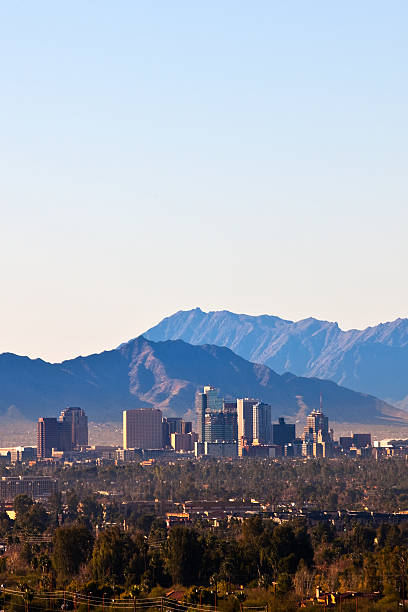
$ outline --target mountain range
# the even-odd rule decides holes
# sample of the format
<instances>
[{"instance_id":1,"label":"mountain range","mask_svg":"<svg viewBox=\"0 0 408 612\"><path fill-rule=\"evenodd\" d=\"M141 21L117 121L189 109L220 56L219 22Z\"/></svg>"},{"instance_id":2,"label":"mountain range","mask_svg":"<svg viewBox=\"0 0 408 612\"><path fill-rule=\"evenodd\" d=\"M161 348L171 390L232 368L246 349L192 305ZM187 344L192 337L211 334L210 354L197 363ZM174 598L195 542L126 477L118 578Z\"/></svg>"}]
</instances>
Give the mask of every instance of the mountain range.
<instances>
[{"instance_id":1,"label":"mountain range","mask_svg":"<svg viewBox=\"0 0 408 612\"><path fill-rule=\"evenodd\" d=\"M328 379L354 390L374 395L392 403L408 407L408 319L401 319L360 330L343 331L336 323L309 318L295 322L268 315L254 316L223 311L204 312L199 308L187 311L180 311L162 320L159 324L145 332L144 336L154 341L181 339L194 345L211 344L227 347L249 361L266 365L279 373L290 372L299 376Z\"/></svg>"},{"instance_id":2,"label":"mountain range","mask_svg":"<svg viewBox=\"0 0 408 612\"><path fill-rule=\"evenodd\" d=\"M225 398L253 396L273 404L273 418L284 416L301 419L309 409L318 408L321 394L325 411L331 420L362 423L407 424L407 414L374 397L349 390L331 381L300 377L287 373L279 375L267 366L251 362L239 356L228 348L207 344L198 346L179 340L154 341L141 336L115 349L54 364L9 353L0 354L0 416L18 418L35 419L39 416L55 416L67 405L78 405L84 408L91 419L99 422L120 421L123 409L158 406L165 415L176 415L193 419L196 393L207 383L219 387Z\"/></svg>"}]
</instances>

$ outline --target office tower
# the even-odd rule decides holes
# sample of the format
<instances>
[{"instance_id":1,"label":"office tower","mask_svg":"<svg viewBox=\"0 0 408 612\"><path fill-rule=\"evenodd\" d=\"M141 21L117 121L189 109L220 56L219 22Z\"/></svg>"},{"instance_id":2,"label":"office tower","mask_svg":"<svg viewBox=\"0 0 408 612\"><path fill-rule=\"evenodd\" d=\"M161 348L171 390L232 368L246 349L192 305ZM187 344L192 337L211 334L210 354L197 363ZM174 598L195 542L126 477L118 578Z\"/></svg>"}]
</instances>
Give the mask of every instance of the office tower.
<instances>
[{"instance_id":1,"label":"office tower","mask_svg":"<svg viewBox=\"0 0 408 612\"><path fill-rule=\"evenodd\" d=\"M238 440L237 414L237 411L234 412L223 412L224 428L224 438L223 438L225 442L237 442Z\"/></svg>"},{"instance_id":2,"label":"office tower","mask_svg":"<svg viewBox=\"0 0 408 612\"><path fill-rule=\"evenodd\" d=\"M181 433L183 434L187 434L192 433L192 422L188 421L182 421L181 426Z\"/></svg>"},{"instance_id":3,"label":"office tower","mask_svg":"<svg viewBox=\"0 0 408 612\"><path fill-rule=\"evenodd\" d=\"M223 405L223 399L219 394L218 389L210 386L205 386L203 392L203 393L198 394L196 407L197 413L197 423L201 442L205 442L205 415L209 412L221 412Z\"/></svg>"},{"instance_id":4,"label":"office tower","mask_svg":"<svg viewBox=\"0 0 408 612\"><path fill-rule=\"evenodd\" d=\"M123 446L125 450L132 448L153 449L158 449L163 447L163 439L162 412L157 409L152 409L140 408L142 409L127 410L123 412Z\"/></svg>"},{"instance_id":5,"label":"office tower","mask_svg":"<svg viewBox=\"0 0 408 612\"><path fill-rule=\"evenodd\" d=\"M291 443L295 440L296 436L295 429L295 424L289 424L285 423L285 419L281 417L278 421L278 424L272 424L272 438L273 444L277 444L283 446Z\"/></svg>"},{"instance_id":6,"label":"office tower","mask_svg":"<svg viewBox=\"0 0 408 612\"><path fill-rule=\"evenodd\" d=\"M253 440L257 440L258 444L272 444L271 410L271 406L262 402L259 402L253 405Z\"/></svg>"},{"instance_id":7,"label":"office tower","mask_svg":"<svg viewBox=\"0 0 408 612\"><path fill-rule=\"evenodd\" d=\"M37 424L37 458L47 458L52 457L52 449L58 447L58 438L57 419L54 417L39 417Z\"/></svg>"},{"instance_id":8,"label":"office tower","mask_svg":"<svg viewBox=\"0 0 408 612\"><path fill-rule=\"evenodd\" d=\"M72 443L72 424L68 421L60 421L58 418L57 423L57 443L56 450L67 452L72 451L73 448Z\"/></svg>"},{"instance_id":9,"label":"office tower","mask_svg":"<svg viewBox=\"0 0 408 612\"><path fill-rule=\"evenodd\" d=\"M172 433L170 436L170 444L172 448L176 451L181 451L190 452L194 450L194 446L195 442L198 442L198 435L192 432L190 433Z\"/></svg>"},{"instance_id":10,"label":"office tower","mask_svg":"<svg viewBox=\"0 0 408 612\"><path fill-rule=\"evenodd\" d=\"M353 445L357 448L363 448L367 446L371 446L371 434L367 433L356 433L358 434L353 434Z\"/></svg>"},{"instance_id":11,"label":"office tower","mask_svg":"<svg viewBox=\"0 0 408 612\"><path fill-rule=\"evenodd\" d=\"M70 443L72 448L75 448L88 445L88 419L84 410L78 407L68 407L62 411L58 421L61 423L66 423L67 427L70 432Z\"/></svg>"},{"instance_id":12,"label":"office tower","mask_svg":"<svg viewBox=\"0 0 408 612\"><path fill-rule=\"evenodd\" d=\"M225 431L224 414L221 412L207 412L205 416L205 442L220 442L224 440Z\"/></svg>"},{"instance_id":13,"label":"office tower","mask_svg":"<svg viewBox=\"0 0 408 612\"><path fill-rule=\"evenodd\" d=\"M253 440L253 406L259 403L256 399L242 398L237 400L237 413L238 435L238 454L242 457L242 448L245 441L251 444Z\"/></svg>"},{"instance_id":14,"label":"office tower","mask_svg":"<svg viewBox=\"0 0 408 612\"><path fill-rule=\"evenodd\" d=\"M173 433L182 433L182 418L180 417L166 417L165 420L167 422L170 436Z\"/></svg>"},{"instance_id":15,"label":"office tower","mask_svg":"<svg viewBox=\"0 0 408 612\"><path fill-rule=\"evenodd\" d=\"M317 438L318 432L321 431L325 440L329 438L328 421L328 417L324 415L323 411L317 410L313 410L307 417L306 426L304 431L304 435L309 433L309 432L313 434L313 441L316 442Z\"/></svg>"},{"instance_id":16,"label":"office tower","mask_svg":"<svg viewBox=\"0 0 408 612\"><path fill-rule=\"evenodd\" d=\"M224 438L225 442L238 442L237 410L237 400L233 401L223 402L224 426Z\"/></svg>"},{"instance_id":17,"label":"office tower","mask_svg":"<svg viewBox=\"0 0 408 612\"><path fill-rule=\"evenodd\" d=\"M204 392L207 398L207 410L211 412L221 412L223 407L223 398L219 394L219 390L213 387L209 386L204 386Z\"/></svg>"},{"instance_id":18,"label":"office tower","mask_svg":"<svg viewBox=\"0 0 408 612\"><path fill-rule=\"evenodd\" d=\"M237 413L237 400L233 401L227 401L229 402L224 401L223 404L223 412L226 413Z\"/></svg>"},{"instance_id":19,"label":"office tower","mask_svg":"<svg viewBox=\"0 0 408 612\"><path fill-rule=\"evenodd\" d=\"M37 424L37 458L48 458L52 457L52 450L68 452L72 450L72 442L71 423L66 421L61 421L54 417L39 417Z\"/></svg>"}]
</instances>

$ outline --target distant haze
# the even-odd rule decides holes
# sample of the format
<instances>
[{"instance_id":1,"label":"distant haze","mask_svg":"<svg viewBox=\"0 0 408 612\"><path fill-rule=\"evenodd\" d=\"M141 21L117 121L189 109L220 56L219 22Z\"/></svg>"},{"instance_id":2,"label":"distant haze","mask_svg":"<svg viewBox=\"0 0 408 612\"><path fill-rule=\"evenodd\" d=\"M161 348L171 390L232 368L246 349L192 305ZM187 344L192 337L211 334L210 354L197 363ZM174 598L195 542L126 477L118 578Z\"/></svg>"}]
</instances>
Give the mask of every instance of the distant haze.
<instances>
[{"instance_id":1,"label":"distant haze","mask_svg":"<svg viewBox=\"0 0 408 612\"><path fill-rule=\"evenodd\" d=\"M406 32L408 3L400 1L274 2L207 1L201 4L184 0L148 2L50 2L35 2L4 2L0 4L1 130L0 158L2 211L0 231L1 290L0 350L56 361L113 347L145 331L171 312L199 306L206 310L225 309L253 314L275 314L295 321L309 316L337 322L345 329L407 317L408 294L405 267L408 257L407 107L408 97L408 52Z\"/></svg>"}]
</instances>

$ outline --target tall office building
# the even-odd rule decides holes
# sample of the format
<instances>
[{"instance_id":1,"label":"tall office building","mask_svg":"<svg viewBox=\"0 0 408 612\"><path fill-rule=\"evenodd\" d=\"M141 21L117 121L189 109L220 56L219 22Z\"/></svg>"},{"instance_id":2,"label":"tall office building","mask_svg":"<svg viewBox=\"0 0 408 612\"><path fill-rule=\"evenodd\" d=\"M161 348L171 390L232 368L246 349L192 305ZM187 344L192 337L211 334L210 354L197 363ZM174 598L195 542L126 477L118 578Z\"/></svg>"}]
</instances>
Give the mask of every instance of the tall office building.
<instances>
[{"instance_id":1,"label":"tall office building","mask_svg":"<svg viewBox=\"0 0 408 612\"><path fill-rule=\"evenodd\" d=\"M37 424L37 458L47 458L52 457L52 449L58 447L58 438L57 419L54 417L39 417Z\"/></svg>"},{"instance_id":2,"label":"tall office building","mask_svg":"<svg viewBox=\"0 0 408 612\"><path fill-rule=\"evenodd\" d=\"M320 410L313 410L307 417L306 422L306 426L304 432L304 436L311 434L313 437L313 441L317 443L317 436L319 431L323 432L322 433L323 439L329 439L328 421L328 417Z\"/></svg>"},{"instance_id":3,"label":"tall office building","mask_svg":"<svg viewBox=\"0 0 408 612\"><path fill-rule=\"evenodd\" d=\"M152 449L158 449L163 447L163 436L162 413L159 409L154 409L140 408L142 409L127 410L123 412L123 446L125 450L133 448Z\"/></svg>"},{"instance_id":4,"label":"tall office building","mask_svg":"<svg viewBox=\"0 0 408 612\"><path fill-rule=\"evenodd\" d=\"M214 442L220 442L224 440L225 431L225 427L224 414L221 412L207 412L205 415L205 441L213 443Z\"/></svg>"},{"instance_id":5,"label":"tall office building","mask_svg":"<svg viewBox=\"0 0 408 612\"><path fill-rule=\"evenodd\" d=\"M204 392L207 398L207 410L211 412L221 412L223 408L223 398L219 395L219 390L213 387L209 386L204 386Z\"/></svg>"},{"instance_id":6,"label":"tall office building","mask_svg":"<svg viewBox=\"0 0 408 612\"><path fill-rule=\"evenodd\" d=\"M237 400L238 441L238 453L241 457L244 440L251 444L253 441L253 407L259 403L257 399L241 398Z\"/></svg>"},{"instance_id":7,"label":"tall office building","mask_svg":"<svg viewBox=\"0 0 408 612\"><path fill-rule=\"evenodd\" d=\"M37 424L37 458L48 458L52 457L52 450L54 449L58 451L68 451L72 450L70 423L62 422L53 417L39 417Z\"/></svg>"},{"instance_id":8,"label":"tall office building","mask_svg":"<svg viewBox=\"0 0 408 612\"><path fill-rule=\"evenodd\" d=\"M295 440L296 436L295 428L295 424L291 424L285 423L285 419L281 417L278 422L278 424L272 424L272 443L283 446L291 443Z\"/></svg>"},{"instance_id":9,"label":"tall office building","mask_svg":"<svg viewBox=\"0 0 408 612\"><path fill-rule=\"evenodd\" d=\"M197 412L197 422L200 438L200 442L205 442L205 417L208 412L221 412L223 407L223 399L220 395L218 389L210 386L205 386L203 392L197 395L197 404L196 408Z\"/></svg>"},{"instance_id":10,"label":"tall office building","mask_svg":"<svg viewBox=\"0 0 408 612\"><path fill-rule=\"evenodd\" d=\"M262 402L259 402L253 405L253 440L257 440L258 444L272 444L272 434L271 411L271 406Z\"/></svg>"},{"instance_id":11,"label":"tall office building","mask_svg":"<svg viewBox=\"0 0 408 612\"><path fill-rule=\"evenodd\" d=\"M70 432L70 443L72 448L75 448L88 445L88 419L84 410L78 407L68 407L62 411L58 421L61 423L65 423Z\"/></svg>"}]
</instances>

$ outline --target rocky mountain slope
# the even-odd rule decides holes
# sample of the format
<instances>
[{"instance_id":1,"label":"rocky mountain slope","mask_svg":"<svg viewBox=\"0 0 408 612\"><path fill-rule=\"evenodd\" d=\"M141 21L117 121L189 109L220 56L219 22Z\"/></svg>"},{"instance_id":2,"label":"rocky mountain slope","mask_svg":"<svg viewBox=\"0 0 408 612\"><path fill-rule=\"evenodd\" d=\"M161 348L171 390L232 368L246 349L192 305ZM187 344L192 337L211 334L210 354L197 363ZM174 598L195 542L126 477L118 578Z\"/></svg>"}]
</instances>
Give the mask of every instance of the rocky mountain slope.
<instances>
[{"instance_id":1,"label":"rocky mountain slope","mask_svg":"<svg viewBox=\"0 0 408 612\"><path fill-rule=\"evenodd\" d=\"M332 380L349 388L371 394L393 402L404 402L408 397L408 319L401 319L361 330L342 331L336 323L310 318L295 322L268 315L252 316L225 311L203 312L199 308L189 311L180 311L162 321L144 334L146 338L156 341L181 339L192 344L214 344L228 347L241 356L253 362L265 364L279 373L289 371L299 376L318 377Z\"/></svg>"},{"instance_id":2,"label":"rocky mountain slope","mask_svg":"<svg viewBox=\"0 0 408 612\"><path fill-rule=\"evenodd\" d=\"M292 374L279 375L266 366L252 363L240 357L227 348L212 345L194 346L181 341L155 342L139 337L114 350L53 364L5 353L0 356L0 413L3 419L12 415L28 418L57 415L65 405L80 405L86 410L90 418L96 421L119 421L123 409L153 406L161 408L165 414L193 416L196 392L207 384L218 386L226 397L256 397L272 404L274 418L283 415L301 418L306 411L319 406L320 392L323 397L324 409L332 420L354 423L405 423L408 415L378 399L348 390L330 381L298 377Z\"/></svg>"}]
</instances>

